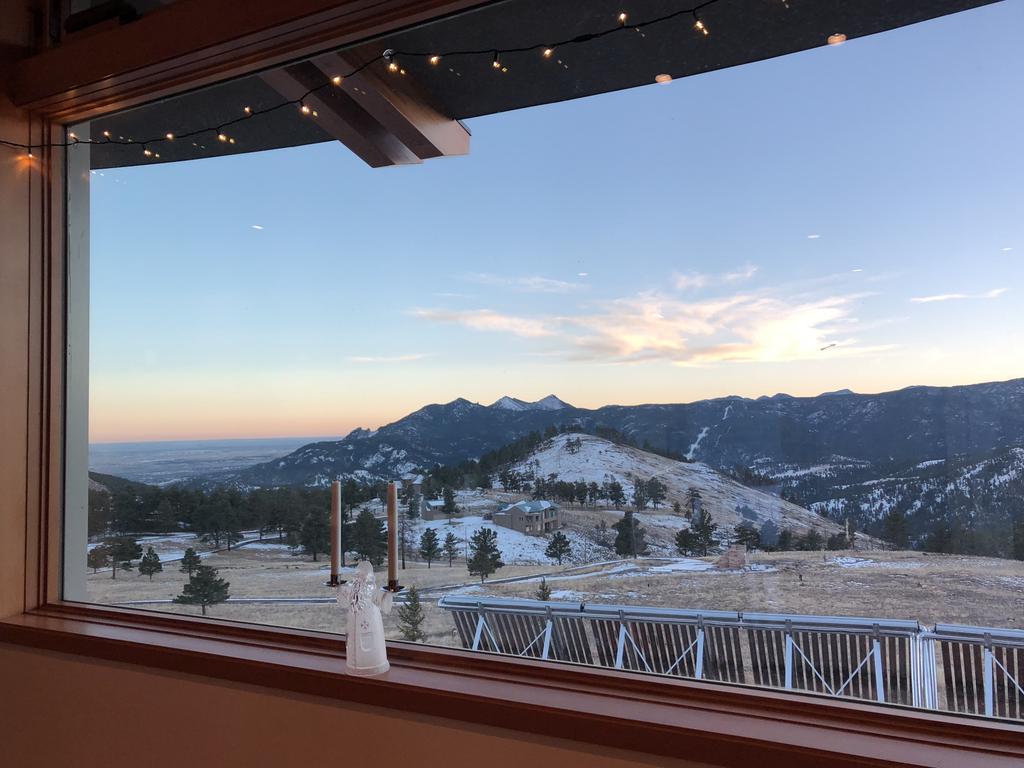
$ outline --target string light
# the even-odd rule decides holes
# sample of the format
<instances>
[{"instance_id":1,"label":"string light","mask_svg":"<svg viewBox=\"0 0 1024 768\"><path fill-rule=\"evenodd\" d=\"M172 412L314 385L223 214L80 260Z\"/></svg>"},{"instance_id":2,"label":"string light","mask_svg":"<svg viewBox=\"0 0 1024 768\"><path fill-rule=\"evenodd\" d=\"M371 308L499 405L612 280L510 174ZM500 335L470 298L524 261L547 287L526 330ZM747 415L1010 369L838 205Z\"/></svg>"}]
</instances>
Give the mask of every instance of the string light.
<instances>
[{"instance_id":1,"label":"string light","mask_svg":"<svg viewBox=\"0 0 1024 768\"><path fill-rule=\"evenodd\" d=\"M540 49L543 58L552 59L558 47L590 42L621 31L630 19L625 10L616 15L616 26L541 45L537 43L520 47L497 49L468 49L436 52L398 51L389 49L355 67L350 72L331 76L298 97L267 107L255 109L250 106L243 106L243 116L226 122L216 127L204 127L176 135L170 132L138 142L120 135L115 139L108 130L102 131L102 139L79 139L73 132L69 132L67 141L38 145L44 147L68 147L77 144L130 144L142 146L145 157L160 157L150 146L179 138L192 138L214 130L219 142L235 144L236 140L224 133L224 129L249 118L265 115L289 106L298 106L302 114L317 117L317 112L305 105L305 99L325 88L342 85L345 78L354 76L383 60L388 72L406 75L408 71L399 64L399 55L424 61L435 67L446 57L475 57L493 53L492 68L506 74L510 69L502 60L503 55L525 53ZM693 28L705 36L709 36L709 28L697 14L720 0L704 0L693 7L676 9L661 16L632 22L629 26L642 36L645 28L671 21L683 16L693 16ZM34 158L32 145L1 139L0 144L25 151L27 157ZM828 45L839 45L846 41L846 34L834 33L827 38ZM654 78L657 83L671 82L672 77L666 74L659 74ZM450 71L460 76L463 74L449 67ZM787 0L782 0L782 5L788 8Z\"/></svg>"},{"instance_id":2,"label":"string light","mask_svg":"<svg viewBox=\"0 0 1024 768\"><path fill-rule=\"evenodd\" d=\"M693 11L694 24L694 28L705 36L709 36L709 31L707 27L704 23L699 17L696 10Z\"/></svg>"}]
</instances>

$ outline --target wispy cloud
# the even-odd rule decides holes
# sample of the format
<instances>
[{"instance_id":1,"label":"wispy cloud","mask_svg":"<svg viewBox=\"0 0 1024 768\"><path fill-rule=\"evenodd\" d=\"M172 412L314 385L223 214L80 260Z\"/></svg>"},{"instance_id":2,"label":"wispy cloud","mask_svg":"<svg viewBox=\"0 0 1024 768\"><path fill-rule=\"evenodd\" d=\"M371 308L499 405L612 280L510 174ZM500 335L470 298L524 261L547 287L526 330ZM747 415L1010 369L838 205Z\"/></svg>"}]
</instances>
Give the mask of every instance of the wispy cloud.
<instances>
[{"instance_id":1,"label":"wispy cloud","mask_svg":"<svg viewBox=\"0 0 1024 768\"><path fill-rule=\"evenodd\" d=\"M678 290L686 290L699 289L719 285L730 285L751 279L757 272L759 268L749 263L741 267L731 271L716 274L698 273L677 274L673 275L673 283Z\"/></svg>"},{"instance_id":2,"label":"wispy cloud","mask_svg":"<svg viewBox=\"0 0 1024 768\"><path fill-rule=\"evenodd\" d=\"M420 308L412 310L413 316L436 322L455 324L475 330L481 331L504 332L519 336L531 338L550 336L554 334L544 320L514 316L500 313L490 309L456 310Z\"/></svg>"},{"instance_id":3,"label":"wispy cloud","mask_svg":"<svg viewBox=\"0 0 1024 768\"><path fill-rule=\"evenodd\" d=\"M522 292L533 293L571 293L585 288L585 284L553 279L535 275L529 276L507 276L488 273L467 273L460 277L465 281L483 285L503 287Z\"/></svg>"},{"instance_id":4,"label":"wispy cloud","mask_svg":"<svg viewBox=\"0 0 1024 768\"><path fill-rule=\"evenodd\" d=\"M929 303L959 300L986 299L996 299L1005 293L1009 289L1003 288L998 288L983 293L975 294L953 293L911 298L911 303Z\"/></svg>"},{"instance_id":5,"label":"wispy cloud","mask_svg":"<svg viewBox=\"0 0 1024 768\"><path fill-rule=\"evenodd\" d=\"M420 353L408 354L392 356L352 356L348 358L349 362L361 364L376 364L397 363L414 361L422 359L427 355Z\"/></svg>"},{"instance_id":6,"label":"wispy cloud","mask_svg":"<svg viewBox=\"0 0 1024 768\"><path fill-rule=\"evenodd\" d=\"M688 301L653 290L609 301L579 315L516 316L485 309L464 311L444 309L413 309L413 315L432 322L457 324L473 330L506 333L538 341L537 353L579 361L624 364L659 361L682 365L701 365L738 361L759 361L772 362L820 358L820 349L831 345L829 357L859 355L891 349L891 345L863 345L854 334L864 329L854 310L865 294L846 294L809 298L759 292L738 294L706 300Z\"/></svg>"}]
</instances>

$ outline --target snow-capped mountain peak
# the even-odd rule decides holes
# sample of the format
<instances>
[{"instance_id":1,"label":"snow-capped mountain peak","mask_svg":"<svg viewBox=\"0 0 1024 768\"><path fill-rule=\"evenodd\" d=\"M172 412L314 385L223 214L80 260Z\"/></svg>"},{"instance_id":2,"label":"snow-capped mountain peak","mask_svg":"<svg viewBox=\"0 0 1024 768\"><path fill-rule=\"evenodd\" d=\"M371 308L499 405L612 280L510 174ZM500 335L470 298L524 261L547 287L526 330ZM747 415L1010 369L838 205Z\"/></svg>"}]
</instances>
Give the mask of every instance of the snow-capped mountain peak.
<instances>
[{"instance_id":1,"label":"snow-capped mountain peak","mask_svg":"<svg viewBox=\"0 0 1024 768\"><path fill-rule=\"evenodd\" d=\"M553 394L551 394L539 400L532 404L534 408L542 410L559 410L572 407Z\"/></svg>"},{"instance_id":2,"label":"snow-capped mountain peak","mask_svg":"<svg viewBox=\"0 0 1024 768\"><path fill-rule=\"evenodd\" d=\"M550 411L559 410L572 407L553 394L533 402L529 402L510 396L503 396L488 407L514 411L541 410Z\"/></svg>"},{"instance_id":3,"label":"snow-capped mountain peak","mask_svg":"<svg viewBox=\"0 0 1024 768\"><path fill-rule=\"evenodd\" d=\"M510 396L503 396L488 407L514 411L522 411L531 409L531 404Z\"/></svg>"}]
</instances>

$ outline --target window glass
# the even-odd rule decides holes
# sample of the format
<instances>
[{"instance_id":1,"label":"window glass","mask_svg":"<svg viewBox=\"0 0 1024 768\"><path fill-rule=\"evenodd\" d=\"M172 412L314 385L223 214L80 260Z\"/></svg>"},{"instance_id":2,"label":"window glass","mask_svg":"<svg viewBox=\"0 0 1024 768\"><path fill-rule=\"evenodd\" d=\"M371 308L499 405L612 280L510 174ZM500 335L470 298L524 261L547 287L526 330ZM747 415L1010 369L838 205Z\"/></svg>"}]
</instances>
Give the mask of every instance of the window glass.
<instances>
[{"instance_id":1,"label":"window glass","mask_svg":"<svg viewBox=\"0 0 1024 768\"><path fill-rule=\"evenodd\" d=\"M708 40L691 19L636 29L552 50L454 56L447 52L550 41L539 12L503 32L499 15L451 19L398 37L414 55L380 57L381 41L70 128L82 145L70 151L71 242L66 595L87 602L344 633L346 618L331 580L351 581L361 559L401 587L385 620L387 637L467 649L1021 720L1024 697L1024 261L1020 139L1021 3L1012 0L847 41L793 42L798 51L760 49L753 64L731 59L730 34L752 34L719 2L700 18ZM782 41L813 13L777 3L768 18ZM388 559L388 483L396 483L395 553ZM590 11L582 29L601 30L610 20ZM562 18L555 39L581 34Z\"/></svg>"}]
</instances>

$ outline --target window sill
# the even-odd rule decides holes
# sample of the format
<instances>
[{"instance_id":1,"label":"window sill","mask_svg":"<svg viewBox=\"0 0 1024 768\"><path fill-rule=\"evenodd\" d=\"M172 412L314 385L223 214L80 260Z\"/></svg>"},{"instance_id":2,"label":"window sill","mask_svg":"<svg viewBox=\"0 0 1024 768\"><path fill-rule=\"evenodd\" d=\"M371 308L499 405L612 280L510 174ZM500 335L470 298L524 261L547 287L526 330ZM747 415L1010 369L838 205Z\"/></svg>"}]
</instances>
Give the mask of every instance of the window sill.
<instances>
[{"instance_id":1,"label":"window sill","mask_svg":"<svg viewBox=\"0 0 1024 768\"><path fill-rule=\"evenodd\" d=\"M959 767L1019 765L1024 749L1024 729L1012 724L769 691L649 677L621 672L482 655L401 643L390 643L391 670L385 677L370 679L345 676L343 643L334 635L60 603L0 621L0 642L133 664L503 728L718 765L773 764L784 760L786 766L955 765Z\"/></svg>"}]
</instances>

